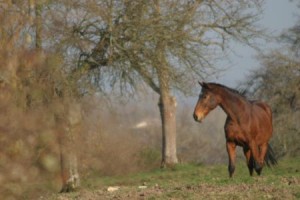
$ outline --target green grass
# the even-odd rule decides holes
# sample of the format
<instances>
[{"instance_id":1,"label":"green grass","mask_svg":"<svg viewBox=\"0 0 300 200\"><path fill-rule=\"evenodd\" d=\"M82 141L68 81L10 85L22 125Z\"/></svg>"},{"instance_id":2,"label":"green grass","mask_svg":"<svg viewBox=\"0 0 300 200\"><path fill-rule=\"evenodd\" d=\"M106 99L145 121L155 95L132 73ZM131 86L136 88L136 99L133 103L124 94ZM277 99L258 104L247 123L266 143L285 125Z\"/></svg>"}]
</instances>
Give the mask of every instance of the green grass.
<instances>
[{"instance_id":1,"label":"green grass","mask_svg":"<svg viewBox=\"0 0 300 200\"><path fill-rule=\"evenodd\" d=\"M280 160L278 166L271 168L264 167L262 176L256 176L250 177L245 163L238 163L236 166L236 171L233 178L229 179L226 165L210 165L210 166L191 164L180 164L171 169L158 169L148 172L132 174L124 176L102 177L95 174L82 182L82 187L79 191L69 194L59 194L51 195L44 199L113 199L300 199L300 159L298 159ZM120 190L113 192L108 192L107 189L110 186L119 186ZM146 185L147 189L138 189L142 185Z\"/></svg>"}]
</instances>

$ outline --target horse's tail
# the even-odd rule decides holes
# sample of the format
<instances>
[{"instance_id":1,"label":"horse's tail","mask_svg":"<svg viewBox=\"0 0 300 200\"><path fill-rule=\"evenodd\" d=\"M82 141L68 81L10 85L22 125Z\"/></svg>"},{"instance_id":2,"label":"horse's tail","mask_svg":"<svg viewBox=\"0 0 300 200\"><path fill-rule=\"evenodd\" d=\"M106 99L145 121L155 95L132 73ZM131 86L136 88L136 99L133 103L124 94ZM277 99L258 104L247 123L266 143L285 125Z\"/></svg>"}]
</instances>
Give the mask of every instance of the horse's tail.
<instances>
[{"instance_id":1,"label":"horse's tail","mask_svg":"<svg viewBox=\"0 0 300 200\"><path fill-rule=\"evenodd\" d=\"M267 152L265 158L265 162L268 167L274 166L277 165L277 160L274 152L269 143L268 146Z\"/></svg>"}]
</instances>

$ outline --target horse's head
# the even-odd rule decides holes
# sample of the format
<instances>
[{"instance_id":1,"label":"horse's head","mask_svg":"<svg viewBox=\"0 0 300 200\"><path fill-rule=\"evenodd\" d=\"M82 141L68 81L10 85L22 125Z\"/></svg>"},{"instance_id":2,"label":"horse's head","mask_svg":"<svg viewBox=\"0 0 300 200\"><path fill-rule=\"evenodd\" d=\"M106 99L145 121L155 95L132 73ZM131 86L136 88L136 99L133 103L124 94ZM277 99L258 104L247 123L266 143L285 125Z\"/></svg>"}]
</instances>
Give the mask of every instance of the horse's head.
<instances>
[{"instance_id":1,"label":"horse's head","mask_svg":"<svg viewBox=\"0 0 300 200\"><path fill-rule=\"evenodd\" d=\"M217 96L214 92L214 88L210 85L207 83L203 82L199 82L199 83L202 88L202 90L199 96L199 98L195 108L193 116L195 120L196 121L201 122L207 115L210 111L217 107L217 106L220 102L218 97Z\"/></svg>"}]
</instances>

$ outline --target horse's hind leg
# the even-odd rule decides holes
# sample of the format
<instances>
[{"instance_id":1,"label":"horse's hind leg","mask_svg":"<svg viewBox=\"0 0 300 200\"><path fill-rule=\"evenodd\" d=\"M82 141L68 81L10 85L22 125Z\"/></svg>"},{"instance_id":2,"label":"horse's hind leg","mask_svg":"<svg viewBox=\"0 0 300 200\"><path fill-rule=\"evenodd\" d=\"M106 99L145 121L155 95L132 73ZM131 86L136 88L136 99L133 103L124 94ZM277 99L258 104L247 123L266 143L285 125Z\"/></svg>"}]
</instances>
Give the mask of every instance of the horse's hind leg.
<instances>
[{"instance_id":1,"label":"horse's hind leg","mask_svg":"<svg viewBox=\"0 0 300 200\"><path fill-rule=\"evenodd\" d=\"M244 147L243 149L245 157L246 157L248 169L249 169L250 176L254 175L253 174L254 164L254 160L251 154L251 152L249 148L248 147Z\"/></svg>"},{"instance_id":2,"label":"horse's hind leg","mask_svg":"<svg viewBox=\"0 0 300 200\"><path fill-rule=\"evenodd\" d=\"M260 152L259 156L259 160L260 166L256 167L255 168L256 173L259 175L261 175L261 171L262 171L264 165L264 161L267 151L268 147L268 143L265 143L259 147Z\"/></svg>"},{"instance_id":3,"label":"horse's hind leg","mask_svg":"<svg viewBox=\"0 0 300 200\"><path fill-rule=\"evenodd\" d=\"M234 173L235 169L236 152L236 144L233 142L226 141L226 146L229 158L229 163L228 167L229 175L231 178Z\"/></svg>"},{"instance_id":4,"label":"horse's hind leg","mask_svg":"<svg viewBox=\"0 0 300 200\"><path fill-rule=\"evenodd\" d=\"M260 156L260 152L258 147L255 141L253 139L249 144L249 149L250 147L251 154L254 160L254 165L255 169L258 169L262 167L263 165L263 159L261 160Z\"/></svg>"}]
</instances>

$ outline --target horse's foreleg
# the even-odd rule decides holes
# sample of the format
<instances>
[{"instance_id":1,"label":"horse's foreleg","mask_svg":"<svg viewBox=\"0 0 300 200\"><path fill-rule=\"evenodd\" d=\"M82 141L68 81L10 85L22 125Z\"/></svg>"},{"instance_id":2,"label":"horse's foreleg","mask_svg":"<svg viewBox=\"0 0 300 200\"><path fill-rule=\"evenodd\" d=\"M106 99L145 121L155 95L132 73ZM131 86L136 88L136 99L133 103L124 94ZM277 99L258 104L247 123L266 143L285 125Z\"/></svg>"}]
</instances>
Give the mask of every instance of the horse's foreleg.
<instances>
[{"instance_id":1,"label":"horse's foreleg","mask_svg":"<svg viewBox=\"0 0 300 200\"><path fill-rule=\"evenodd\" d=\"M254 163L253 157L252 157L250 149L248 147L244 147L243 149L245 157L246 157L248 169L249 169L250 176L251 176L253 175Z\"/></svg>"},{"instance_id":2,"label":"horse's foreleg","mask_svg":"<svg viewBox=\"0 0 300 200\"><path fill-rule=\"evenodd\" d=\"M236 153L235 149L236 151L236 144L233 142L226 141L226 146L229 158L229 163L228 167L229 175L231 178L235 170L235 165Z\"/></svg>"}]
</instances>

